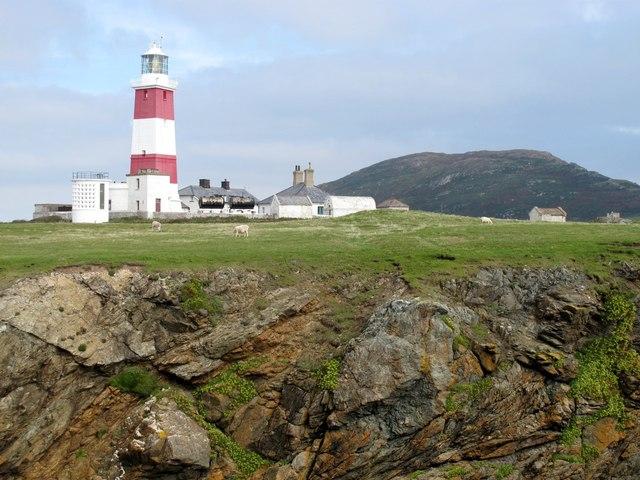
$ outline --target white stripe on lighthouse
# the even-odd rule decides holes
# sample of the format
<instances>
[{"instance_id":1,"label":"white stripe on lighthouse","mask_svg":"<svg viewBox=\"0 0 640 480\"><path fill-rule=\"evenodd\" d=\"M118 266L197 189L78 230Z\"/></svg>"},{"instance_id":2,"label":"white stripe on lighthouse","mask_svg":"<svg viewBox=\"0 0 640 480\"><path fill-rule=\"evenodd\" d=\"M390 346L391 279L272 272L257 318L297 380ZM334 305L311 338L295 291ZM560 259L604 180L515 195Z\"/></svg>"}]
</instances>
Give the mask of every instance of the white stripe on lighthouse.
<instances>
[{"instance_id":1,"label":"white stripe on lighthouse","mask_svg":"<svg viewBox=\"0 0 640 480\"><path fill-rule=\"evenodd\" d=\"M144 119L135 119L133 122L133 128L131 152L132 155L149 154L176 155L175 128L175 121L157 118L146 118Z\"/></svg>"}]
</instances>

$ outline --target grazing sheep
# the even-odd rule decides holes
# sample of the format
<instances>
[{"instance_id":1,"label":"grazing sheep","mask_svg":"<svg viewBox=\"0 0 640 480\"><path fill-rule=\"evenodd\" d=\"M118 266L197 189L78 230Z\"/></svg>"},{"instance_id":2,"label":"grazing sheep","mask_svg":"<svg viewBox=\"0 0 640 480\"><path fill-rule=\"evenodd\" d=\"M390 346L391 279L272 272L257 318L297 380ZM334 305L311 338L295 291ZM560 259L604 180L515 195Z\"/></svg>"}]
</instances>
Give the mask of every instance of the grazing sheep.
<instances>
[{"instance_id":1,"label":"grazing sheep","mask_svg":"<svg viewBox=\"0 0 640 480\"><path fill-rule=\"evenodd\" d=\"M233 232L235 236L235 237L244 236L244 237L248 237L249 227L248 225L239 225L235 227L234 228Z\"/></svg>"},{"instance_id":2,"label":"grazing sheep","mask_svg":"<svg viewBox=\"0 0 640 480\"><path fill-rule=\"evenodd\" d=\"M493 222L490 217L486 217L482 216L484 217L480 217L481 223L484 224L493 224Z\"/></svg>"},{"instance_id":3,"label":"grazing sheep","mask_svg":"<svg viewBox=\"0 0 640 480\"><path fill-rule=\"evenodd\" d=\"M162 226L160 222L154 220L151 225L152 230L160 232L161 230L162 232Z\"/></svg>"}]
</instances>

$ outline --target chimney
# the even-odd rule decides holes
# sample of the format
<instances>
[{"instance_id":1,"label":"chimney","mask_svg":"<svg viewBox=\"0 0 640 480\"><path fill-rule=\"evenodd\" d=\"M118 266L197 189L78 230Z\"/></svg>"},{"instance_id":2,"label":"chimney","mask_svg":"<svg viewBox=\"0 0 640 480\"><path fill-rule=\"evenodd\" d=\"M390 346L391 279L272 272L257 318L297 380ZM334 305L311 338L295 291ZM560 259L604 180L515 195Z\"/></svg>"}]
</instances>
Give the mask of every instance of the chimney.
<instances>
[{"instance_id":1,"label":"chimney","mask_svg":"<svg viewBox=\"0 0 640 480\"><path fill-rule=\"evenodd\" d=\"M294 167L293 176L293 184L294 186L298 184L303 183L303 173L299 165L295 165Z\"/></svg>"},{"instance_id":2,"label":"chimney","mask_svg":"<svg viewBox=\"0 0 640 480\"><path fill-rule=\"evenodd\" d=\"M210 188L210 179L199 179L199 186L203 188Z\"/></svg>"},{"instance_id":3,"label":"chimney","mask_svg":"<svg viewBox=\"0 0 640 480\"><path fill-rule=\"evenodd\" d=\"M221 187L226 190L229 190L230 188L230 182L226 179L221 182Z\"/></svg>"},{"instance_id":4,"label":"chimney","mask_svg":"<svg viewBox=\"0 0 640 480\"><path fill-rule=\"evenodd\" d=\"M305 169L304 174L304 182L306 186L314 186L314 171L311 166L310 162L309 165L307 169Z\"/></svg>"}]
</instances>

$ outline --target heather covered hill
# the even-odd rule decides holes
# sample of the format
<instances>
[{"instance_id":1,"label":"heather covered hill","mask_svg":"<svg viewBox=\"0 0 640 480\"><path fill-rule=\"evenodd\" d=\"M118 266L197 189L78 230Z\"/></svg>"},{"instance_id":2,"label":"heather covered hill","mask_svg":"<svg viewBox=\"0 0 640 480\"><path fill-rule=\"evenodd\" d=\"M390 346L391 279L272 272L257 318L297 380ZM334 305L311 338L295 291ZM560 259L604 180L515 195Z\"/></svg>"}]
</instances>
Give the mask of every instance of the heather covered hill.
<instances>
[{"instance_id":1,"label":"heather covered hill","mask_svg":"<svg viewBox=\"0 0 640 480\"><path fill-rule=\"evenodd\" d=\"M321 185L329 193L344 195L372 195L379 203L393 196L410 205L412 209L476 216L485 215L501 218L526 218L532 206L562 206L568 213L570 220L590 220L611 211L620 211L626 218L640 215L640 185L624 180L615 180L572 163L568 163L546 152L530 150L510 150L505 151L481 151L453 154L424 152L386 160L352 173L340 179Z\"/></svg>"}]
</instances>

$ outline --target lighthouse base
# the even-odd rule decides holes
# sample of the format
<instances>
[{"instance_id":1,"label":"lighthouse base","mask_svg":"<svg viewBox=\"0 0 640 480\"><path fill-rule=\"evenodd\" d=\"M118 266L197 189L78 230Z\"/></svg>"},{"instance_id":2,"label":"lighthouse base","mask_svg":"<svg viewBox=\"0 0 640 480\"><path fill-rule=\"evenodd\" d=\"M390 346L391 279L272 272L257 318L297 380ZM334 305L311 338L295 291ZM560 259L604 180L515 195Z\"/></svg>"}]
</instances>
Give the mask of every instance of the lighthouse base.
<instances>
[{"instance_id":1,"label":"lighthouse base","mask_svg":"<svg viewBox=\"0 0 640 480\"><path fill-rule=\"evenodd\" d=\"M156 173L149 173L137 175L127 175L128 195L128 212L151 218L156 214L167 213L182 213L182 207L178 192L178 185L170 182L170 176Z\"/></svg>"}]
</instances>

